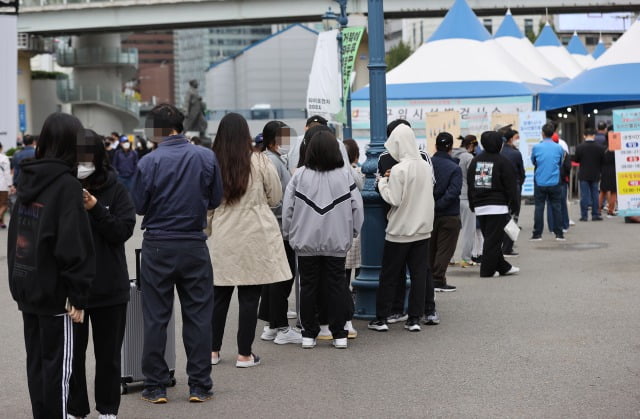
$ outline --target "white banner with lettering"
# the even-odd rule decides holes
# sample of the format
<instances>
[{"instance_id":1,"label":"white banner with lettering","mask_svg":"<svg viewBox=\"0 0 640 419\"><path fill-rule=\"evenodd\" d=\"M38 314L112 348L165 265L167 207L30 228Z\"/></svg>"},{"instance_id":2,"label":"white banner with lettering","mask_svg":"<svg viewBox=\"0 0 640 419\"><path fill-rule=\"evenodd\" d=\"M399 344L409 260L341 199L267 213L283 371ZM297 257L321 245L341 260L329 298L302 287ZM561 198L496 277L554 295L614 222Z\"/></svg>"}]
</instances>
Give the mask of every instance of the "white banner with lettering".
<instances>
[{"instance_id":1,"label":"white banner with lettering","mask_svg":"<svg viewBox=\"0 0 640 419\"><path fill-rule=\"evenodd\" d=\"M310 75L307 96L307 103L306 107L309 116L314 115L320 115L330 121L335 121L335 117L341 110L341 80L337 38L338 30L334 30L320 33L318 37Z\"/></svg>"}]
</instances>

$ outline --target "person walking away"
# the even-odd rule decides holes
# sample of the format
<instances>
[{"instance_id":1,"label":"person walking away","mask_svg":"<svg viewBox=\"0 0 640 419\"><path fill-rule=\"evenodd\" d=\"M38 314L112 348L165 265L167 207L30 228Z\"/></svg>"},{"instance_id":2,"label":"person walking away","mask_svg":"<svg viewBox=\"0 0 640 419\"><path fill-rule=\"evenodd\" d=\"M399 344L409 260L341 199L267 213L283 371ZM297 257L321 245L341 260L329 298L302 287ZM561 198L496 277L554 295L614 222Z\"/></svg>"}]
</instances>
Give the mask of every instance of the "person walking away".
<instances>
[{"instance_id":1,"label":"person walking away","mask_svg":"<svg viewBox=\"0 0 640 419\"><path fill-rule=\"evenodd\" d=\"M124 244L132 236L136 221L135 209L126 188L117 181L117 175L109 163L102 137L90 130L85 130L85 148L79 155L78 178L82 182L84 207L89 217L96 255L96 276L91 286L85 316L85 322L74 324L74 352L68 404L68 411L72 418L82 418L89 415L90 409L86 382L85 363L89 332L89 322L91 323L95 361L95 403L101 419L115 418L119 412L121 376L121 348L124 336L127 305L130 293L130 286Z\"/></svg>"},{"instance_id":2,"label":"person walking away","mask_svg":"<svg viewBox=\"0 0 640 419\"><path fill-rule=\"evenodd\" d=\"M88 216L83 206L82 187L76 178L78 146L84 135L84 128L77 118L67 114L55 113L45 119L34 160L21 162L17 198L9 225L7 247L8 275L10 292L23 316L28 385L34 419L67 419L67 400L73 353L73 323L82 322L96 268L96 259Z\"/></svg>"},{"instance_id":3,"label":"person walking away","mask_svg":"<svg viewBox=\"0 0 640 419\"><path fill-rule=\"evenodd\" d=\"M289 280L263 285L258 313L258 318L267 322L260 339L280 344L294 343L299 345L302 341L302 336L300 332L289 326L288 317L288 297L292 290L296 269L296 256L288 241L283 240L284 247L289 267L292 274ZM261 134L262 140L258 149L269 159L275 168L280 181L282 194L283 195L290 180L291 176L286 164L286 156L280 153L280 148L283 131L288 129L285 123L278 121L270 121L265 125ZM282 227L282 203L278 202L272 209L281 229Z\"/></svg>"},{"instance_id":4,"label":"person walking away","mask_svg":"<svg viewBox=\"0 0 640 419\"><path fill-rule=\"evenodd\" d=\"M607 135L607 124L604 122L599 122L597 125L597 131L594 136L594 141L598 144L604 148L606 148L608 142Z\"/></svg>"},{"instance_id":5,"label":"person walking away","mask_svg":"<svg viewBox=\"0 0 640 419\"><path fill-rule=\"evenodd\" d=\"M348 331L344 329L349 313L346 293L345 258L353 240L360 232L364 217L362 199L349 170L344 170L345 163L335 136L328 131L321 131L312 136L304 151L305 164L295 172L286 190L283 205L283 233L298 256L300 276L300 319L302 323L302 348L314 348L320 329L318 318L319 311L326 310L334 347L347 348ZM326 287L325 308L317 306L319 293L322 286Z\"/></svg>"},{"instance_id":6,"label":"person walking away","mask_svg":"<svg viewBox=\"0 0 640 419\"><path fill-rule=\"evenodd\" d=\"M434 204L432 169L428 163L421 158L413 129L402 123L394 129L384 146L398 163L379 180L378 185L381 197L392 206L388 216L379 285L376 297L376 319L369 323L368 328L377 331L388 331L387 319L391 313L394 291L399 280L405 281L400 272L408 265L411 282L409 297L408 318L405 324L406 329L413 332L421 331L419 320L425 312L435 311L435 303L430 307L425 307L425 301L434 302L433 296L425 296L426 290L432 293L433 285L428 264L429 242L434 220Z\"/></svg>"},{"instance_id":7,"label":"person walking away","mask_svg":"<svg viewBox=\"0 0 640 419\"><path fill-rule=\"evenodd\" d=\"M560 170L562 165L565 153L560 145L554 142L551 138L554 132L554 126L550 123L546 123L542 128L543 139L539 144L534 145L531 151L531 160L534 166L534 200L535 202L533 234L530 240L535 241L542 240L542 233L544 221L543 219L545 203L548 199L551 207L554 221L554 230L556 240L565 241L561 220L561 208L562 192L560 183L561 181L561 174Z\"/></svg>"},{"instance_id":8,"label":"person walking away","mask_svg":"<svg viewBox=\"0 0 640 419\"><path fill-rule=\"evenodd\" d=\"M581 216L580 221L588 221L588 207L591 206L592 214L592 221L598 221L602 220L599 202L599 185L605 151L604 147L595 142L595 132L591 127L585 130L584 142L577 146L574 157L574 161L580 164L578 175L578 179L580 184L580 191L581 197L580 202Z\"/></svg>"},{"instance_id":9,"label":"person walking away","mask_svg":"<svg viewBox=\"0 0 640 419\"><path fill-rule=\"evenodd\" d=\"M462 139L460 148L453 148L452 157L458 159L462 177L462 185L460 195L460 208L461 228L458 241L461 241L461 258L460 266L464 268L476 265L476 262L472 261L473 253L472 254L475 237L476 223L476 216L469 208L467 177L468 168L474 156L474 153L477 146L477 137L473 135L467 135Z\"/></svg>"},{"instance_id":10,"label":"person walking away","mask_svg":"<svg viewBox=\"0 0 640 419\"><path fill-rule=\"evenodd\" d=\"M167 339L167 327L173 312L175 286L181 303L183 326L182 334L187 356L187 369L190 402L203 402L213 397L210 362L211 328L210 324L213 307L213 273L204 230L207 224L207 210L218 208L222 197L222 181L216 156L210 149L191 145L183 133L184 115L171 104L158 104L147 114L146 127L153 132L152 140L158 144L157 149L140 160L133 179L132 196L137 213L144 216L141 227L144 231L141 256L141 281L144 334L142 361L142 371L145 377L142 399L152 403L167 403L166 385L171 378L164 356Z\"/></svg>"},{"instance_id":11,"label":"person walking away","mask_svg":"<svg viewBox=\"0 0 640 419\"><path fill-rule=\"evenodd\" d=\"M511 163L514 169L516 177L516 196L513 208L513 212L510 214L516 223L518 222L521 205L521 195L522 187L524 183L526 174L522 155L518 149L519 143L519 134L517 130L510 129L505 132L504 137L506 140L502 149L501 154L507 158ZM519 255L514 250L514 241L505 233L502 252L505 257L514 257Z\"/></svg>"},{"instance_id":12,"label":"person walking away","mask_svg":"<svg viewBox=\"0 0 640 419\"><path fill-rule=\"evenodd\" d=\"M511 265L504 258L502 251L504 228L509 220L514 207L517 196L517 185L515 171L510 161L500 153L503 145L502 134L494 131L486 131L481 134L481 142L484 152L474 158L471 163L467 175L468 190L470 207L475 213L480 224L484 240L480 273L480 277L491 277L501 275L512 275L519 273L519 268Z\"/></svg>"},{"instance_id":13,"label":"person walking away","mask_svg":"<svg viewBox=\"0 0 640 419\"><path fill-rule=\"evenodd\" d=\"M9 206L9 192L12 185L11 167L9 159L4 153L2 144L0 143L0 229L6 229L7 227L4 221L5 214Z\"/></svg>"},{"instance_id":14,"label":"person walking away","mask_svg":"<svg viewBox=\"0 0 640 419\"><path fill-rule=\"evenodd\" d=\"M212 339L211 348L211 363L218 363L229 305L234 289L238 288L239 320L237 336L238 353L235 367L245 368L259 365L262 359L251 351L258 317L258 306L263 285L289 281L292 277L278 222L271 209L279 204L282 198L282 186L275 167L265 154L254 152L247 122L240 114L231 113L222 117L212 147L219 159L222 176L224 195L222 205L210 215L210 238L212 259L216 270L214 281L214 308L211 320ZM286 304L280 315L286 315Z\"/></svg>"},{"instance_id":15,"label":"person walking away","mask_svg":"<svg viewBox=\"0 0 640 419\"><path fill-rule=\"evenodd\" d=\"M462 185L462 172L457 160L454 160L451 156L453 145L453 136L447 132L440 132L436 138L436 153L432 156L432 160L436 182L434 188L435 216L429 244L429 264L433 278L434 290L440 292L451 292L456 290L456 286L447 283L446 276L446 271L455 251L461 226L460 213L460 197Z\"/></svg>"},{"instance_id":16,"label":"person walking away","mask_svg":"<svg viewBox=\"0 0 640 419\"><path fill-rule=\"evenodd\" d=\"M607 206L607 217L612 217L616 215L617 193L617 184L616 169L615 152L609 148L608 139L605 144L605 151L601 171L601 178L599 200L599 205L600 211L604 210L603 204L606 198Z\"/></svg>"},{"instance_id":17,"label":"person walking away","mask_svg":"<svg viewBox=\"0 0 640 419\"><path fill-rule=\"evenodd\" d=\"M113 166L118 174L118 180L126 187L128 191L131 191L132 179L136 171L136 167L138 163L138 156L136 151L131 149L131 144L126 136L122 136L120 139L120 146L116 151L113 160Z\"/></svg>"}]
</instances>

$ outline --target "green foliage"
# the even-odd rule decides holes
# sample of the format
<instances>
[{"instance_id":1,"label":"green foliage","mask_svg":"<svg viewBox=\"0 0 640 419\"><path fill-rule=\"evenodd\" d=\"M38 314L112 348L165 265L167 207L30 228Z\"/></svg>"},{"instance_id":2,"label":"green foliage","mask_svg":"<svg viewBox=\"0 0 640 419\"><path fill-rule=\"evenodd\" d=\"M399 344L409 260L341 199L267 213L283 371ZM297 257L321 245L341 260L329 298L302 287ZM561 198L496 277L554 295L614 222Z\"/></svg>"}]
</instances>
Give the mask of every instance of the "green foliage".
<instances>
[{"instance_id":1,"label":"green foliage","mask_svg":"<svg viewBox=\"0 0 640 419\"><path fill-rule=\"evenodd\" d=\"M67 79L69 76L65 73L59 72L37 71L32 71L31 78L33 80L48 80Z\"/></svg>"},{"instance_id":2,"label":"green foliage","mask_svg":"<svg viewBox=\"0 0 640 419\"><path fill-rule=\"evenodd\" d=\"M10 149L6 151L5 155L8 157L12 157L18 150L15 148L10 148Z\"/></svg>"},{"instance_id":3,"label":"green foliage","mask_svg":"<svg viewBox=\"0 0 640 419\"><path fill-rule=\"evenodd\" d=\"M399 65L409 57L413 53L410 47L402 41L399 44L390 49L386 57L387 71L389 71Z\"/></svg>"}]
</instances>

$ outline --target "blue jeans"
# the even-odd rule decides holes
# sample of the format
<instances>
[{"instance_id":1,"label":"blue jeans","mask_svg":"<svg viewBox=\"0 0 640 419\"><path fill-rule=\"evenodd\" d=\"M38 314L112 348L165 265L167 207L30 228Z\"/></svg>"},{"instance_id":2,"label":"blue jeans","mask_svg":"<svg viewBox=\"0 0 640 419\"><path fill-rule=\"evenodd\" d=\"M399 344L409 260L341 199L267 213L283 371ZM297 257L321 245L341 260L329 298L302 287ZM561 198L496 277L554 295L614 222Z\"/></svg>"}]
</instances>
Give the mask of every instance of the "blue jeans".
<instances>
[{"instance_id":1,"label":"blue jeans","mask_svg":"<svg viewBox=\"0 0 640 419\"><path fill-rule=\"evenodd\" d=\"M554 232L556 236L562 237L563 235L561 223L560 221L562 216L561 212L562 190L561 185L551 186L542 186L534 185L534 199L535 203L533 237L541 237L544 226L544 212L545 204L548 199L552 214L552 218L554 221Z\"/></svg>"},{"instance_id":2,"label":"blue jeans","mask_svg":"<svg viewBox=\"0 0 640 419\"><path fill-rule=\"evenodd\" d=\"M568 188L568 184L564 183L560 183L561 191L561 200L560 204L561 218L561 229L568 230L569 228L569 218L567 202ZM550 203L547 207L547 220L550 232L554 232L555 224L552 212L552 209Z\"/></svg>"},{"instance_id":3,"label":"blue jeans","mask_svg":"<svg viewBox=\"0 0 640 419\"><path fill-rule=\"evenodd\" d=\"M599 181L580 181L580 189L581 197L580 201L581 215L581 219L588 219L588 206L591 205L592 209L592 219L596 218L601 216L599 208Z\"/></svg>"}]
</instances>

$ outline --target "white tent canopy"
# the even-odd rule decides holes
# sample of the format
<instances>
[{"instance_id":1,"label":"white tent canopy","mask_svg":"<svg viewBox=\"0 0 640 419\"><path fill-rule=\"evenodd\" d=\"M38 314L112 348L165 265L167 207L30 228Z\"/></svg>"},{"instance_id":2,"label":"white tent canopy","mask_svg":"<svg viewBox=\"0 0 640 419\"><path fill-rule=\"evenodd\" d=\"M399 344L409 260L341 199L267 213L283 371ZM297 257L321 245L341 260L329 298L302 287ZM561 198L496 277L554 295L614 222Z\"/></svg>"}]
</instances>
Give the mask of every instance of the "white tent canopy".
<instances>
[{"instance_id":1,"label":"white tent canopy","mask_svg":"<svg viewBox=\"0 0 640 419\"><path fill-rule=\"evenodd\" d=\"M566 48L562 45L557 36L549 24L547 23L539 35L534 45L543 56L561 71L569 78L573 78L583 71L583 69L568 52Z\"/></svg>"}]
</instances>

